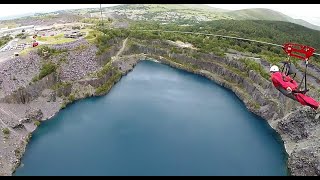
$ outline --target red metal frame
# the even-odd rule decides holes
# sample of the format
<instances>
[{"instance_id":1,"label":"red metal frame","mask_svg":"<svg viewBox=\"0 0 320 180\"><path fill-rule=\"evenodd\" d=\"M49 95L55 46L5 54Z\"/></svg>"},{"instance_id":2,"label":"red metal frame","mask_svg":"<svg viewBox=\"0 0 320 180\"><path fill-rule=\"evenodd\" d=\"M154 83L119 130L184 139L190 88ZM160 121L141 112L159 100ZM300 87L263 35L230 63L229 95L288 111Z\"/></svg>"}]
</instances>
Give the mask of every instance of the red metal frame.
<instances>
[{"instance_id":1,"label":"red metal frame","mask_svg":"<svg viewBox=\"0 0 320 180\"><path fill-rule=\"evenodd\" d=\"M283 47L284 51L288 54L287 55L299 58L303 60L307 60L312 56L315 51L315 49L309 46L299 44L291 43L287 43L283 45ZM293 54L295 53L301 53L299 54ZM300 55L303 54L304 56Z\"/></svg>"}]
</instances>

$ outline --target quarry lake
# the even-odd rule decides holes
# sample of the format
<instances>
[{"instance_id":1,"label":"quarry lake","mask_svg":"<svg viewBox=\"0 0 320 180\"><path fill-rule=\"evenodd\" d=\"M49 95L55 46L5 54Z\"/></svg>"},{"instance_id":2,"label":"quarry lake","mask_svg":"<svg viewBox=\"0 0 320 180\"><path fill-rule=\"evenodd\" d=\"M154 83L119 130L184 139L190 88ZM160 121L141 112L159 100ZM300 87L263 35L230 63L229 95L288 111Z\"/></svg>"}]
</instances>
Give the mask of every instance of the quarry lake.
<instances>
[{"instance_id":1,"label":"quarry lake","mask_svg":"<svg viewBox=\"0 0 320 180\"><path fill-rule=\"evenodd\" d=\"M100 97L95 97L77 101L58 113L55 117L42 123L34 133L22 159L22 166L17 169L15 175L119 175L123 176L132 175L270 175L287 176L286 159L283 143L279 140L278 136L265 121L247 110L245 106L234 93L222 87L203 77L196 75L161 64L149 61L141 61L128 75L123 77L111 90L107 95Z\"/></svg>"}]
</instances>

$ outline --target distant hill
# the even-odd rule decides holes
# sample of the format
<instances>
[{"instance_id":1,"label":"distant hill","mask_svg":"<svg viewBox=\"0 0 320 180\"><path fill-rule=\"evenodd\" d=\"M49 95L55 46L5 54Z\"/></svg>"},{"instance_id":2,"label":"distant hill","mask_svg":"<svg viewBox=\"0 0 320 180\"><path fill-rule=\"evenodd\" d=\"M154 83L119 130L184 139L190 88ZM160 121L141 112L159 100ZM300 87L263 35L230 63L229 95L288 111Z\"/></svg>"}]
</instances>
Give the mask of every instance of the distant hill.
<instances>
[{"instance_id":1,"label":"distant hill","mask_svg":"<svg viewBox=\"0 0 320 180\"><path fill-rule=\"evenodd\" d=\"M153 20L163 22L175 22L179 21L192 20L192 22L199 22L217 20L226 20L230 19L237 20L257 20L280 21L289 22L297 24L312 29L320 31L320 26L315 25L301 19L295 19L282 13L272 10L264 8L256 8L237 10L228 10L217 8L212 7L207 5L199 4L124 4L116 6L108 7L103 7L103 12L107 13L111 12L116 17L125 17L134 20ZM86 8L82 9L79 9L55 11L62 15L67 12L78 15L83 15L100 11L100 8ZM29 16L33 14L26 14L22 15L0 18L1 19L10 19L19 18L23 16Z\"/></svg>"},{"instance_id":2,"label":"distant hill","mask_svg":"<svg viewBox=\"0 0 320 180\"><path fill-rule=\"evenodd\" d=\"M311 29L319 30L320 32L320 26L315 25L301 19L293 19L295 20L291 22L297 24L310 28Z\"/></svg>"},{"instance_id":3,"label":"distant hill","mask_svg":"<svg viewBox=\"0 0 320 180\"><path fill-rule=\"evenodd\" d=\"M253 8L251 9L247 9L237 10L226 12L226 14L228 14L237 20L263 20L282 21L291 21L292 18L283 14L279 12L268 9L260 8Z\"/></svg>"},{"instance_id":4,"label":"distant hill","mask_svg":"<svg viewBox=\"0 0 320 180\"><path fill-rule=\"evenodd\" d=\"M15 19L23 17L30 16L34 15L34 13L25 13L27 14L23 14L8 16L0 17L0 20L8 20Z\"/></svg>"},{"instance_id":5,"label":"distant hill","mask_svg":"<svg viewBox=\"0 0 320 180\"><path fill-rule=\"evenodd\" d=\"M160 6L163 5L166 7L168 7L174 9L193 9L206 10L216 12L227 12L231 10L219 9L221 8L215 8L210 6L199 4L179 4L175 5L169 4L159 4Z\"/></svg>"},{"instance_id":6,"label":"distant hill","mask_svg":"<svg viewBox=\"0 0 320 180\"><path fill-rule=\"evenodd\" d=\"M282 13L273 10L262 8L251 8L253 9L248 9L238 10L226 12L225 13L232 17L236 20L262 20L277 21L281 21L290 22L301 25L307 27L311 29L320 30L320 26L317 26L301 19L295 19Z\"/></svg>"},{"instance_id":7,"label":"distant hill","mask_svg":"<svg viewBox=\"0 0 320 180\"><path fill-rule=\"evenodd\" d=\"M166 16L167 21L178 20L183 20L198 17L202 18L195 18L199 21L219 20L223 19L246 20L261 20L278 21L282 21L289 22L301 25L311 29L320 30L320 26L315 25L301 19L295 19L280 12L264 8L255 8L239 10L227 10L199 4L130 4L126 5L121 5L112 7L109 9L126 10L137 10L146 12L138 15L143 16L149 20L160 20L156 18L159 13ZM180 17L173 16L167 15L169 11L179 13ZM125 12L129 15L131 12Z\"/></svg>"},{"instance_id":8,"label":"distant hill","mask_svg":"<svg viewBox=\"0 0 320 180\"><path fill-rule=\"evenodd\" d=\"M122 4L124 5L120 5L111 7L104 7L104 9L137 9L138 11L138 8L145 9L154 9L159 8L170 9L174 10L173 9L179 10L177 9L191 9L189 10L195 9L208 10L218 12L226 12L230 10L228 10L222 9L200 4Z\"/></svg>"},{"instance_id":9,"label":"distant hill","mask_svg":"<svg viewBox=\"0 0 320 180\"><path fill-rule=\"evenodd\" d=\"M105 11L117 11L114 13L124 14L127 18L135 20L152 20L164 22L171 22L184 20L188 20L192 19L196 21L206 21L224 19L232 19L225 14L228 10L221 9L199 4L126 4L112 7L104 8Z\"/></svg>"},{"instance_id":10,"label":"distant hill","mask_svg":"<svg viewBox=\"0 0 320 180\"><path fill-rule=\"evenodd\" d=\"M215 12L213 13L220 12L227 12L228 10L221 9L212 7L206 5L196 4L126 4L117 6L109 7L104 7L105 11L107 9L122 10L126 10L124 9L131 10L139 10L147 12L151 12L155 13L160 12L164 12L169 10L180 11L187 10L192 11L197 10Z\"/></svg>"}]
</instances>

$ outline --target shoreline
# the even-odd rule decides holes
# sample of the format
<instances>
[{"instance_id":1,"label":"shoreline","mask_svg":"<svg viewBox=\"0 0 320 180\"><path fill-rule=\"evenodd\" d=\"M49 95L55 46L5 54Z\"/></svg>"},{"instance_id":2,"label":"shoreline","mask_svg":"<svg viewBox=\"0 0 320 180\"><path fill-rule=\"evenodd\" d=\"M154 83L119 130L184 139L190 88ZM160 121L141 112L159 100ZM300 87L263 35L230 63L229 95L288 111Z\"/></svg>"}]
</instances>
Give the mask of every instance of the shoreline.
<instances>
[{"instance_id":1,"label":"shoreline","mask_svg":"<svg viewBox=\"0 0 320 180\"><path fill-rule=\"evenodd\" d=\"M219 83L220 82L216 80L209 77L204 74L199 73L201 72L196 72L190 71L187 69L176 67L175 65L164 63L158 60L147 58L143 60L147 60L162 64L167 65L173 68L187 72L193 74L198 75L209 80L214 83L224 88L226 89L224 90L228 90L235 94L237 98L241 101L248 111L248 112L252 113L256 116L262 120L266 121L267 125L268 123L268 128L270 128L273 132L277 141L282 144L283 148L283 152L281 152L285 154L285 159L287 172L287 176L292 176L288 164L288 159L289 155L287 149L285 145L285 142L282 137L280 133L275 130L271 125L268 120L260 116L256 111L252 111L252 107L251 109L248 104L245 103L244 99L243 99L231 88L229 88Z\"/></svg>"},{"instance_id":2,"label":"shoreline","mask_svg":"<svg viewBox=\"0 0 320 180\"><path fill-rule=\"evenodd\" d=\"M137 60L137 64L142 61L151 61L157 63L166 65L178 70L181 70L185 72L200 76L207 79L216 84L230 91L235 94L237 98L241 101L248 111L248 112L252 113L259 118L260 118L265 121L267 121L266 123L268 124L268 128L271 128L276 139L278 141L283 145L283 153L285 154L284 161L286 161L286 165L287 166L283 167L287 169L286 176L291 176L290 170L287 163L289 155L286 149L285 143L284 142L280 134L272 127L268 121L253 111L251 111L247 104L238 96L236 92L235 92L231 89L220 84L219 85L219 81L216 81L209 77L198 72L193 72L183 68L176 67L173 65L165 63L160 60L161 61L154 59L147 57L149 58L141 59ZM67 104L65 108L67 108L67 106L77 102L77 101L82 100L89 98L94 98L101 97L107 95L112 88L113 86L117 84L117 82L121 80L123 76L126 76L130 71L134 69L134 65L133 68L126 73L122 74L122 75L118 81L114 84L112 86L109 91L104 94L100 95L93 95L91 96L78 99L72 102ZM46 121L51 120L64 108L61 108L52 115L48 117L43 119L42 121ZM21 161L20 162L19 164L12 173L12 177L13 175L18 168L22 165L25 165L21 163L22 156L19 160ZM38 129L36 128L31 132L30 133L32 134ZM24 150L23 155L25 152ZM27 143L26 146L28 145Z\"/></svg>"},{"instance_id":3,"label":"shoreline","mask_svg":"<svg viewBox=\"0 0 320 180\"><path fill-rule=\"evenodd\" d=\"M317 154L312 156L300 154L306 149L309 151L315 146L317 148L317 137L316 137L306 138L304 136L305 131L314 130L307 128L318 125L318 124L305 117L303 113L312 117L312 113L304 108L298 108L294 110L283 109L279 107L279 104L289 102L278 100L277 94L271 94L276 96L276 99L267 99L270 94L264 95L265 91L270 90L269 83L263 79L261 75L251 70L245 77L240 73L233 70L234 66L239 70L243 70L239 64L231 64L239 62L230 59L220 64L215 62L220 59L213 60L211 64L206 62L206 58L200 61L191 60L186 58L182 63L178 63L170 57L170 52L165 52L163 57L161 53L149 52L147 48L142 50L138 48L138 52L134 52L134 49L125 50L126 54L115 58L111 61L105 61L100 70L104 70L105 74L99 77L86 77L88 78L72 81L72 85L63 86L61 90L60 94L67 94L62 97L55 95L57 99L53 104L54 109L44 112L42 121L50 120L69 104L88 97L97 97L107 95L112 88L121 78L134 69L135 65L141 61L147 60L167 65L173 68L181 70L204 77L217 84L234 93L245 106L248 111L254 114L268 123L284 146L284 149L287 173L290 176L302 174L302 175L317 174L316 166L310 163L316 162ZM28 144L28 141L37 127L31 126L31 128L28 135L22 134L27 142L19 145L20 155L16 157L19 162L11 162L6 169L1 170L7 175L14 174L15 170L20 166L23 155ZM36 97L35 101L40 100L37 107L41 109L44 106L43 110L53 105L47 101ZM110 57L121 54L114 50ZM69 95L76 95L72 100L68 100ZM308 166L305 168L299 169L300 164ZM74 88L82 93L75 94ZM117 48L123 50L124 42L121 49L119 44ZM237 81L230 81L230 78L235 78ZM12 164L14 169L8 169ZM32 107L35 102L31 99ZM292 138L301 138L296 141ZM195 63L190 65L187 61ZM10 162L7 158L4 162ZM184 58L181 54L180 60ZM15 155L9 153L10 157ZM258 103L258 108L254 102ZM13 139L16 143L18 139ZM48 82L52 83L47 77ZM98 94L97 89L101 90ZM307 162L303 161L306 157ZM302 122L302 125L296 123ZM147 53L143 53L146 49ZM232 67L230 70L228 66Z\"/></svg>"}]
</instances>

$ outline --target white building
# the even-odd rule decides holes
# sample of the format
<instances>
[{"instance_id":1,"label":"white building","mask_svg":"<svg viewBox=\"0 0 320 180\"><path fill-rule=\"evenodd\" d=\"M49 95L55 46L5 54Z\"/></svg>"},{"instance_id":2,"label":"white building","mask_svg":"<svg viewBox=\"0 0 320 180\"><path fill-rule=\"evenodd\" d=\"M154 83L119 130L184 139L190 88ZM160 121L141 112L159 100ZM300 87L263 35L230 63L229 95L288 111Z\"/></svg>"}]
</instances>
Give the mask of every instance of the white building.
<instances>
[{"instance_id":1,"label":"white building","mask_svg":"<svg viewBox=\"0 0 320 180\"><path fill-rule=\"evenodd\" d=\"M8 29L4 29L0 30L0 35L6 34L10 34L13 33L13 34L17 33L21 33L23 29L24 30L28 31L31 30L35 29L34 28L34 25L29 25L31 26L23 26L15 28Z\"/></svg>"},{"instance_id":2,"label":"white building","mask_svg":"<svg viewBox=\"0 0 320 180\"><path fill-rule=\"evenodd\" d=\"M34 28L36 32L37 31L42 31L49 30L53 28L52 26L39 26Z\"/></svg>"}]
</instances>

